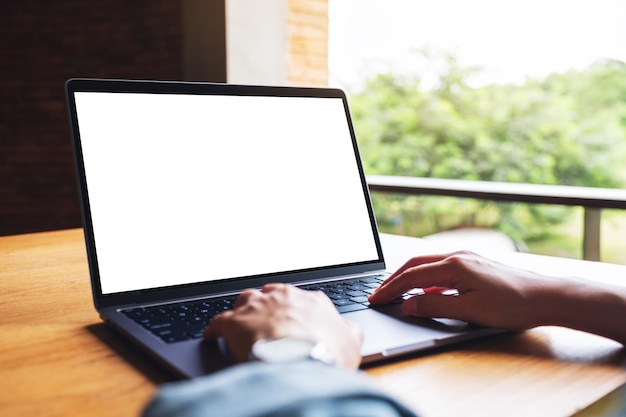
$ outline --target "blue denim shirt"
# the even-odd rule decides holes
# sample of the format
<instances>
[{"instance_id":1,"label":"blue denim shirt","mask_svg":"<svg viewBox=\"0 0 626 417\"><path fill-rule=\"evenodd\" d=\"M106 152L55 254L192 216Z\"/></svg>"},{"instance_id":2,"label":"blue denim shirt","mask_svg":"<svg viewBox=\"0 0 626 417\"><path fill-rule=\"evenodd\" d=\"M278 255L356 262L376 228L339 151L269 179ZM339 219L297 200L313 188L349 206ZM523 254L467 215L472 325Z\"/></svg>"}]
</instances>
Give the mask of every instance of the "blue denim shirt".
<instances>
[{"instance_id":1,"label":"blue denim shirt","mask_svg":"<svg viewBox=\"0 0 626 417\"><path fill-rule=\"evenodd\" d=\"M409 409L374 387L365 375L313 362L304 361L290 364L273 364L251 363L235 366L215 374L188 381L174 383L163 386L144 410L143 417L194 417L207 416L230 417L371 417L417 417Z\"/></svg>"}]
</instances>

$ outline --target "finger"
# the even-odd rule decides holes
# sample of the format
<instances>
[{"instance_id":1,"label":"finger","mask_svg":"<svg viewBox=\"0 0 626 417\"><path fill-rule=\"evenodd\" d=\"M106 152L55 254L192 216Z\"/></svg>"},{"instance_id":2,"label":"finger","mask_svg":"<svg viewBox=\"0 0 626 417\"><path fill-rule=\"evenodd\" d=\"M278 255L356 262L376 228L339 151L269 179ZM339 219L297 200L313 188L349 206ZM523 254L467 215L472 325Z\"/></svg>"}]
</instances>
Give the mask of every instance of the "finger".
<instances>
[{"instance_id":1,"label":"finger","mask_svg":"<svg viewBox=\"0 0 626 417\"><path fill-rule=\"evenodd\" d=\"M259 290L253 289L248 289L246 290L245 290L241 293L239 295L236 299L233 305L233 308L237 308L249 303L250 301L261 294Z\"/></svg>"},{"instance_id":2,"label":"finger","mask_svg":"<svg viewBox=\"0 0 626 417\"><path fill-rule=\"evenodd\" d=\"M261 290L262 293L266 293L284 289L288 286L287 285L282 283L270 283L264 285Z\"/></svg>"},{"instance_id":3,"label":"finger","mask_svg":"<svg viewBox=\"0 0 626 417\"><path fill-rule=\"evenodd\" d=\"M213 318L205 328L202 336L206 339L211 339L213 340L219 337L223 336L223 331L225 324L234 313L231 311L227 311L214 316Z\"/></svg>"},{"instance_id":4,"label":"finger","mask_svg":"<svg viewBox=\"0 0 626 417\"><path fill-rule=\"evenodd\" d=\"M406 270L422 265L441 261L453 255L453 253L447 253L445 254L440 254L417 256L412 258L408 261L390 276L377 288L377 290L386 286L392 281L399 275L403 274Z\"/></svg>"},{"instance_id":5,"label":"finger","mask_svg":"<svg viewBox=\"0 0 626 417\"><path fill-rule=\"evenodd\" d=\"M463 300L459 297L432 293L412 297L404 301L402 305L402 309L405 314L418 317L437 318L453 318L462 320L465 319L461 309L463 305Z\"/></svg>"},{"instance_id":6,"label":"finger","mask_svg":"<svg viewBox=\"0 0 626 417\"><path fill-rule=\"evenodd\" d=\"M433 262L419 265L407 269L388 282L384 287L380 288L369 297L369 301L373 304L382 304L390 302L399 297L406 292L415 288L428 288L433 287L454 288L453 280L454 275L449 264L445 263L445 259Z\"/></svg>"}]
</instances>

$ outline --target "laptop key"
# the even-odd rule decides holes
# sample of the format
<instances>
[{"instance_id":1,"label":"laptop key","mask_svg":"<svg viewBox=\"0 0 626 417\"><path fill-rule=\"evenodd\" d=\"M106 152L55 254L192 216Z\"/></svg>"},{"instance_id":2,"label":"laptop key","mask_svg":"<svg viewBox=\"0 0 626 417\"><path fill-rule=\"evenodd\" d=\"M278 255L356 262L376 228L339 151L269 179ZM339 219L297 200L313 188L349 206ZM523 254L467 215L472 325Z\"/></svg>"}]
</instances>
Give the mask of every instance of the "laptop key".
<instances>
[{"instance_id":1,"label":"laptop key","mask_svg":"<svg viewBox=\"0 0 626 417\"><path fill-rule=\"evenodd\" d=\"M340 299L336 299L332 300L334 305L337 306L342 306L354 304L356 303L354 302L348 298L342 298Z\"/></svg>"},{"instance_id":2,"label":"laptop key","mask_svg":"<svg viewBox=\"0 0 626 417\"><path fill-rule=\"evenodd\" d=\"M370 288L371 287L367 287L365 284L357 283L358 284L353 284L349 286L350 290L355 291L363 291Z\"/></svg>"},{"instance_id":3,"label":"laptop key","mask_svg":"<svg viewBox=\"0 0 626 417\"><path fill-rule=\"evenodd\" d=\"M332 293L326 295L333 300L345 299L349 299L351 298L349 295L345 294L340 294Z\"/></svg>"},{"instance_id":4,"label":"laptop key","mask_svg":"<svg viewBox=\"0 0 626 417\"><path fill-rule=\"evenodd\" d=\"M172 333L172 334L165 336L161 337L163 338L161 339L167 343L171 343L183 341L191 339L186 334L178 333Z\"/></svg>"},{"instance_id":5,"label":"laptop key","mask_svg":"<svg viewBox=\"0 0 626 417\"><path fill-rule=\"evenodd\" d=\"M159 330L166 329L170 329L173 327L171 322L167 321L169 322L152 322L146 325L145 327L154 332L161 331Z\"/></svg>"}]
</instances>

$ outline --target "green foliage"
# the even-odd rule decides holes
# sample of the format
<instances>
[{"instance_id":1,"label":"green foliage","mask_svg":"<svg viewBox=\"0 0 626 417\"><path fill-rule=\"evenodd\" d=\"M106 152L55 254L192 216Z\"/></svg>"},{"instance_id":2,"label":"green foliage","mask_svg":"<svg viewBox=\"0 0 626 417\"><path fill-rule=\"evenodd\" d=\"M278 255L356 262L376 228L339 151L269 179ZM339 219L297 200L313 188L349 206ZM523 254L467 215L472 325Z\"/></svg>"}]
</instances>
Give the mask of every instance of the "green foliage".
<instances>
[{"instance_id":1,"label":"green foliage","mask_svg":"<svg viewBox=\"0 0 626 417\"><path fill-rule=\"evenodd\" d=\"M550 75L544 79L527 79L524 84L493 84L474 88L469 82L478 69L461 67L453 55L447 54L436 56L422 51L426 58L438 60L437 67L443 68L434 86L429 86L418 76L403 76L392 73L379 74L366 80L364 86L350 94L354 123L367 174L379 174L527 183L575 185L601 187L622 187L626 181L626 115L626 64L616 61L599 62L584 70ZM412 198L374 195L382 229L396 231L400 226L409 234L420 235L458 226L481 226L496 227L519 239L530 239L550 224L557 224L566 219L568 211L562 207L528 206L436 197Z\"/></svg>"}]
</instances>

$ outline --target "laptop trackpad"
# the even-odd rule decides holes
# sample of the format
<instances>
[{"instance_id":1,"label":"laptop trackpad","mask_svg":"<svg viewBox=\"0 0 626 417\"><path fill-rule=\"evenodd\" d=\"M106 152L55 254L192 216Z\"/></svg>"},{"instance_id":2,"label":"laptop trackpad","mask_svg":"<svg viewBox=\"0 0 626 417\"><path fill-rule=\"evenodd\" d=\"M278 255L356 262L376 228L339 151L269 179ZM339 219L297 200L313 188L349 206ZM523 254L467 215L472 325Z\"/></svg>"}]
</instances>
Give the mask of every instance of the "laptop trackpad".
<instances>
[{"instance_id":1,"label":"laptop trackpad","mask_svg":"<svg viewBox=\"0 0 626 417\"><path fill-rule=\"evenodd\" d=\"M399 304L380 308L363 310L345 314L344 317L360 325L364 334L362 353L364 363L397 355L430 348L443 344L449 339L464 339L465 334L471 334L475 327L460 321L448 319L425 319L404 315Z\"/></svg>"}]
</instances>

